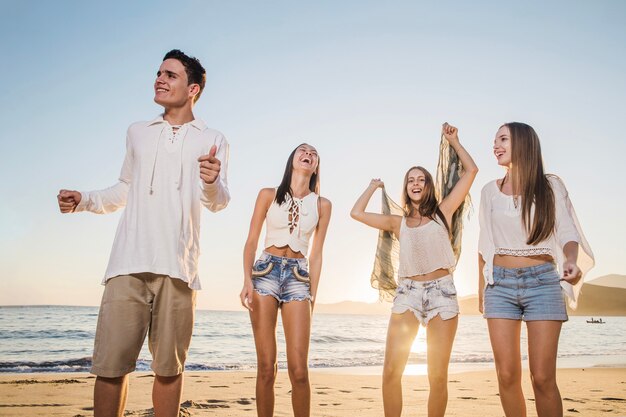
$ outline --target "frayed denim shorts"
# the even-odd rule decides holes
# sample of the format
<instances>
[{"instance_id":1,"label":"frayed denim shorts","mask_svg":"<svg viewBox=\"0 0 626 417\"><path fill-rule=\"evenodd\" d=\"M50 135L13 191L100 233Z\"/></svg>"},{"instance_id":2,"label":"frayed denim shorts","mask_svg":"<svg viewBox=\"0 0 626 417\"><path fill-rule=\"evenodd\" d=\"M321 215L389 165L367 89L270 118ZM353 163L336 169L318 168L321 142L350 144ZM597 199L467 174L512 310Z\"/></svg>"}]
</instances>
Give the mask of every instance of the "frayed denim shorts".
<instances>
[{"instance_id":1,"label":"frayed denim shorts","mask_svg":"<svg viewBox=\"0 0 626 417\"><path fill-rule=\"evenodd\" d=\"M438 315L444 320L448 320L456 317L459 313L459 307L457 299L457 293L452 276L451 274L438 279L427 281L418 281L405 278L399 280L399 284L396 290L396 295L393 302L392 313L401 314L409 310L411 311L422 325L426 327L429 321Z\"/></svg>"},{"instance_id":2,"label":"frayed denim shorts","mask_svg":"<svg viewBox=\"0 0 626 417\"><path fill-rule=\"evenodd\" d=\"M280 304L295 301L311 300L310 286L310 282L308 270L308 263L306 258L289 258L276 256L263 252L259 259L253 264L252 278L254 289L257 293L261 295L274 297Z\"/></svg>"},{"instance_id":3,"label":"frayed denim shorts","mask_svg":"<svg viewBox=\"0 0 626 417\"><path fill-rule=\"evenodd\" d=\"M497 266L493 266L493 277L494 283L486 286L484 294L484 317L530 321L548 320L567 321L568 317L564 298L560 284L560 277L554 263L545 263L540 265L522 268L506 268Z\"/></svg>"}]
</instances>

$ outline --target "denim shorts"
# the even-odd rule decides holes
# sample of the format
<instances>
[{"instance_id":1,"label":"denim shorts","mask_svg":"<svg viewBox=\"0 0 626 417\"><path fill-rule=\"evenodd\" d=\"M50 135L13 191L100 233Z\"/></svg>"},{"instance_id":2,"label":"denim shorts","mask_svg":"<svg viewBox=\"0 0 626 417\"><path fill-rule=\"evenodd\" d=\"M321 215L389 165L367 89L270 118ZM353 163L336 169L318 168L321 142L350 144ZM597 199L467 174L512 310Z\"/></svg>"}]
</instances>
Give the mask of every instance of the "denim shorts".
<instances>
[{"instance_id":1,"label":"denim shorts","mask_svg":"<svg viewBox=\"0 0 626 417\"><path fill-rule=\"evenodd\" d=\"M567 321L568 319L564 297L560 285L560 277L553 263L545 263L540 265L522 268L506 268L497 266L493 266L493 277L494 283L486 286L484 294L484 317L530 321L546 320Z\"/></svg>"},{"instance_id":2,"label":"denim shorts","mask_svg":"<svg viewBox=\"0 0 626 417\"><path fill-rule=\"evenodd\" d=\"M459 307L457 299L457 293L451 274L438 279L427 281L418 281L406 278L400 280L393 303L392 313L401 314L409 310L413 313L422 325L426 327L430 320L438 315L444 320L448 320L456 317L459 313Z\"/></svg>"},{"instance_id":3,"label":"denim shorts","mask_svg":"<svg viewBox=\"0 0 626 417\"><path fill-rule=\"evenodd\" d=\"M259 259L253 264L252 279L254 288L257 293L261 295L268 295L274 297L280 304L292 301L298 301L311 300L310 285L308 269L308 264L306 258L289 258L276 256L263 252Z\"/></svg>"}]
</instances>

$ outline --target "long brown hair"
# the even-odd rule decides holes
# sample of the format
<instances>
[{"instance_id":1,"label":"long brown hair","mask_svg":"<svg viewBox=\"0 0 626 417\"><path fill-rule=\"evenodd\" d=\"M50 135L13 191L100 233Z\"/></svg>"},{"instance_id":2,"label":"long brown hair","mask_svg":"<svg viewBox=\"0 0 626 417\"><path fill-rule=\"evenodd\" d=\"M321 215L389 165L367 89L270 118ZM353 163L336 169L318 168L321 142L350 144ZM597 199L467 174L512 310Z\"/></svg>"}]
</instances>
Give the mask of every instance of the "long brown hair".
<instances>
[{"instance_id":1,"label":"long brown hair","mask_svg":"<svg viewBox=\"0 0 626 417\"><path fill-rule=\"evenodd\" d=\"M513 187L513 195L521 197L521 215L523 224L527 232L527 244L534 245L549 238L555 228L555 200L554 193L544 170L540 144L538 135L532 127L526 124L517 122L511 122L504 125L509 129L511 140L511 165L507 174ZM506 182L506 176L502 183Z\"/></svg>"},{"instance_id":2,"label":"long brown hair","mask_svg":"<svg viewBox=\"0 0 626 417\"><path fill-rule=\"evenodd\" d=\"M432 220L437 221L436 216L440 218L449 233L449 226L443 214L440 209L435 190L435 186L432 175L424 168L420 166L412 166L405 174L403 184L403 189L401 201L402 207L405 213L405 216L409 216L413 211L413 207L409 196L407 192L408 178L411 171L416 169L421 171L424 174L425 182L418 210L420 216L429 218Z\"/></svg>"},{"instance_id":3,"label":"long brown hair","mask_svg":"<svg viewBox=\"0 0 626 417\"><path fill-rule=\"evenodd\" d=\"M291 153L287 161L283 177L281 182L277 189L275 200L278 205L283 204L286 200L287 193L292 197L291 182L293 167L293 160L297 149L304 145L309 145L305 143L302 143L295 148ZM309 190L319 195L320 189L320 159L318 153L318 164L315 171L312 175L309 182Z\"/></svg>"}]
</instances>

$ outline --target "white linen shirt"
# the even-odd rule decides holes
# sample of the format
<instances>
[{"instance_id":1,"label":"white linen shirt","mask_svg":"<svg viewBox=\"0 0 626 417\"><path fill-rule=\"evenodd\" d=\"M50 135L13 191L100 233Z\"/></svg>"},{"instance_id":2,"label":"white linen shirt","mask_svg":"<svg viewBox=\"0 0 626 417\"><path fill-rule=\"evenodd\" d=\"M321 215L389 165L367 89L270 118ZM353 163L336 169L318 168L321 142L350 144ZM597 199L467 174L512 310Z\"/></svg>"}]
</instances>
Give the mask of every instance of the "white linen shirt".
<instances>
[{"instance_id":1,"label":"white linen shirt","mask_svg":"<svg viewBox=\"0 0 626 417\"><path fill-rule=\"evenodd\" d=\"M220 132L209 128L201 120L196 119L180 127L176 136L172 136L172 126L160 116L149 122L136 122L128 128L126 143L126 154L118 183L106 189L81 193L82 197L75 211L86 211L103 214L125 207L118 226L103 284L110 278L121 275L146 272L165 275L185 281L191 289L201 289L198 270L200 220L202 205L214 213L226 207L230 199L227 183L227 171L229 144ZM216 158L221 161L221 169L218 179L212 184L208 185L201 181L198 158L207 154L213 145L217 146Z\"/></svg>"},{"instance_id":2,"label":"white linen shirt","mask_svg":"<svg viewBox=\"0 0 626 417\"><path fill-rule=\"evenodd\" d=\"M483 275L485 280L485 285L493 283L493 262L495 254L518 256L548 255L553 258L561 275L563 274L562 267L565 260L563 248L569 241L578 242L579 250L577 263L583 274L583 278L574 286L566 281L561 280L561 287L570 300L569 304L572 309L576 309L578 296L584 280L584 276L594 265L594 256L581 228L566 188L561 179L554 175L549 175L548 178L554 194L555 204L555 229L548 239L533 245L527 245L527 235L521 219L521 208L515 204L515 197L501 193L496 180L490 182L482 188L479 216L480 229L478 250L484 261Z\"/></svg>"}]
</instances>

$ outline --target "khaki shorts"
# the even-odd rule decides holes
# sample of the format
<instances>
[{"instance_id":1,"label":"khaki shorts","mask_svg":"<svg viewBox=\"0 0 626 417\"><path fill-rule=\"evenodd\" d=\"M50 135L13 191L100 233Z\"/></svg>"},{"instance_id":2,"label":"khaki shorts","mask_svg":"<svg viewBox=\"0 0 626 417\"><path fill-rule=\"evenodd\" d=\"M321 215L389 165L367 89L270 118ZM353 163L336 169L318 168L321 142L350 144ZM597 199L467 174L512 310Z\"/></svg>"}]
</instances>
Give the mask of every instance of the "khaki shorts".
<instances>
[{"instance_id":1,"label":"khaki shorts","mask_svg":"<svg viewBox=\"0 0 626 417\"><path fill-rule=\"evenodd\" d=\"M189 288L185 281L167 276L144 273L139 274L116 276L106 282L97 324L91 373L103 377L113 378L122 376L134 371L139 354L147 333L149 338L149 348L153 358L151 368L158 376L174 376L182 373L193 330L196 291Z\"/></svg>"}]
</instances>

